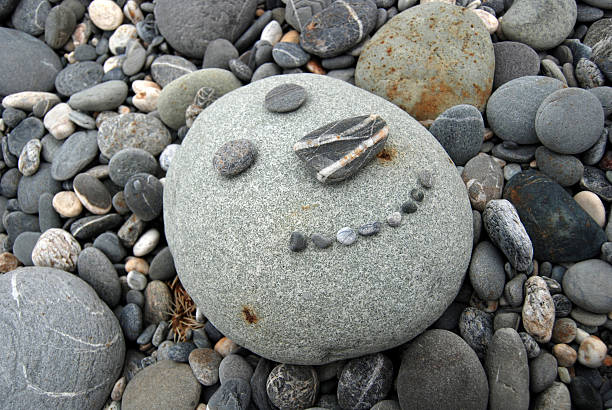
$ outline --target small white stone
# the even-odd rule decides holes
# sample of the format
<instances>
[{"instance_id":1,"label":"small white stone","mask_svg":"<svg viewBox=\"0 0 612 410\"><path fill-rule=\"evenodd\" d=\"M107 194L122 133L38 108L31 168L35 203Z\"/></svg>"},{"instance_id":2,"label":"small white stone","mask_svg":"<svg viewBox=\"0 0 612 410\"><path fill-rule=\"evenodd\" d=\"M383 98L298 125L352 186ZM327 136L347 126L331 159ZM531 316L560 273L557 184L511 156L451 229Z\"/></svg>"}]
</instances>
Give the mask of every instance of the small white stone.
<instances>
[{"instance_id":1,"label":"small white stone","mask_svg":"<svg viewBox=\"0 0 612 410\"><path fill-rule=\"evenodd\" d=\"M147 280L146 276L139 272L135 271L130 271L127 276L127 283L129 288L135 290L141 291L145 289L147 285Z\"/></svg>"},{"instance_id":2,"label":"small white stone","mask_svg":"<svg viewBox=\"0 0 612 410\"><path fill-rule=\"evenodd\" d=\"M158 230L153 228L144 233L136 242L133 247L133 254L138 257L143 256L151 252L156 247L159 242L160 238L160 234Z\"/></svg>"},{"instance_id":3,"label":"small white stone","mask_svg":"<svg viewBox=\"0 0 612 410\"><path fill-rule=\"evenodd\" d=\"M141 21L144 20L144 16L137 2L133 0L128 0L123 8L123 12L125 17L129 19L134 25Z\"/></svg>"},{"instance_id":4,"label":"small white stone","mask_svg":"<svg viewBox=\"0 0 612 410\"><path fill-rule=\"evenodd\" d=\"M10 107L27 111L32 111L34 105L40 101L45 100L51 101L55 104L60 102L60 98L55 94L47 92L27 91L11 94L3 98L2 105L6 108Z\"/></svg>"},{"instance_id":5,"label":"small white stone","mask_svg":"<svg viewBox=\"0 0 612 410\"><path fill-rule=\"evenodd\" d=\"M103 65L103 69L104 73L106 73L116 68L120 68L127 57L124 55L120 55L122 56L113 56L107 59Z\"/></svg>"},{"instance_id":6,"label":"small white stone","mask_svg":"<svg viewBox=\"0 0 612 410\"><path fill-rule=\"evenodd\" d=\"M159 97L161 93L161 90L157 88L149 87L140 92L136 93L132 99L133 105L141 111L146 112L151 112L156 110L157 108Z\"/></svg>"},{"instance_id":7,"label":"small white stone","mask_svg":"<svg viewBox=\"0 0 612 410\"><path fill-rule=\"evenodd\" d=\"M274 46L275 44L279 42L283 34L282 29L280 25L276 20L271 20L264 28L261 34L260 40L264 40L267 41Z\"/></svg>"},{"instance_id":8,"label":"small white stone","mask_svg":"<svg viewBox=\"0 0 612 410\"><path fill-rule=\"evenodd\" d=\"M39 238L32 252L32 260L35 266L55 268L73 272L76 268L78 256L81 251L81 247L78 241L69 233L63 229L55 228L50 228L43 233Z\"/></svg>"},{"instance_id":9,"label":"small white stone","mask_svg":"<svg viewBox=\"0 0 612 410\"><path fill-rule=\"evenodd\" d=\"M402 216L400 212L396 211L387 216L386 220L388 225L392 227L396 227L400 226L402 218Z\"/></svg>"},{"instance_id":10,"label":"small white stone","mask_svg":"<svg viewBox=\"0 0 612 410\"><path fill-rule=\"evenodd\" d=\"M171 164L172 160L180 148L180 144L170 144L164 149L159 158L160 167L165 171L169 171L168 170Z\"/></svg>"},{"instance_id":11,"label":"small white stone","mask_svg":"<svg viewBox=\"0 0 612 410\"><path fill-rule=\"evenodd\" d=\"M77 25L72 35L72 41L75 47L79 45L86 44L92 31L91 28L91 24L83 22ZM92 44L93 46L93 39Z\"/></svg>"},{"instance_id":12,"label":"small white stone","mask_svg":"<svg viewBox=\"0 0 612 410\"><path fill-rule=\"evenodd\" d=\"M137 29L134 25L130 24L124 24L117 28L114 32L109 39L109 49L114 55L118 55L118 49L121 48L125 49L127 46L130 40L138 39Z\"/></svg>"},{"instance_id":13,"label":"small white stone","mask_svg":"<svg viewBox=\"0 0 612 410\"><path fill-rule=\"evenodd\" d=\"M54 195L52 202L52 205L55 211L65 218L69 218L78 216L82 211L83 207L81 203L76 194L72 191L61 191Z\"/></svg>"},{"instance_id":14,"label":"small white stone","mask_svg":"<svg viewBox=\"0 0 612 410\"><path fill-rule=\"evenodd\" d=\"M137 80L132 83L132 89L135 94L143 92L149 88L154 88L160 90L161 90L161 87L156 83L152 81L144 80Z\"/></svg>"},{"instance_id":15,"label":"small white stone","mask_svg":"<svg viewBox=\"0 0 612 410\"><path fill-rule=\"evenodd\" d=\"M336 238L338 242L346 246L348 246L354 243L357 239L357 235L355 231L349 227L344 227L337 232Z\"/></svg>"},{"instance_id":16,"label":"small white stone","mask_svg":"<svg viewBox=\"0 0 612 410\"><path fill-rule=\"evenodd\" d=\"M68 104L64 103L60 103L53 107L45 116L43 122L46 129L58 140L62 140L73 134L77 126L69 119L69 115L72 110Z\"/></svg>"},{"instance_id":17,"label":"small white stone","mask_svg":"<svg viewBox=\"0 0 612 410\"><path fill-rule=\"evenodd\" d=\"M21 173L25 176L29 176L34 175L37 171L39 167L40 163L40 154L42 147L40 140L36 139L32 139L26 143L19 157L18 164L18 168Z\"/></svg>"},{"instance_id":18,"label":"small white stone","mask_svg":"<svg viewBox=\"0 0 612 410\"><path fill-rule=\"evenodd\" d=\"M571 383L571 377L569 373L569 370L565 367L560 367L562 366L558 367L558 373L560 381L564 383L564 384L568 384Z\"/></svg>"},{"instance_id":19,"label":"small white stone","mask_svg":"<svg viewBox=\"0 0 612 410\"><path fill-rule=\"evenodd\" d=\"M591 216L600 227L604 227L605 223L605 208L601 200L595 193L588 191L581 191L574 196L574 200L579 204L581 208Z\"/></svg>"},{"instance_id":20,"label":"small white stone","mask_svg":"<svg viewBox=\"0 0 612 410\"><path fill-rule=\"evenodd\" d=\"M597 336L589 336L581 342L578 352L578 361L585 366L591 368L597 368L601 366L604 359L605 359L607 351L607 347Z\"/></svg>"},{"instance_id":21,"label":"small white stone","mask_svg":"<svg viewBox=\"0 0 612 410\"><path fill-rule=\"evenodd\" d=\"M88 7L89 16L92 22L100 29L108 31L116 29L123 22L123 13L120 7L114 2L110 0L94 0Z\"/></svg>"},{"instance_id":22,"label":"small white stone","mask_svg":"<svg viewBox=\"0 0 612 410\"><path fill-rule=\"evenodd\" d=\"M496 17L484 10L480 9L471 9L481 20L487 29L490 34L496 32L499 26L499 22Z\"/></svg>"},{"instance_id":23,"label":"small white stone","mask_svg":"<svg viewBox=\"0 0 612 410\"><path fill-rule=\"evenodd\" d=\"M587 332L582 329L578 328L576 330L576 336L574 340L576 343L581 344L586 338L590 336L588 332Z\"/></svg>"}]
</instances>

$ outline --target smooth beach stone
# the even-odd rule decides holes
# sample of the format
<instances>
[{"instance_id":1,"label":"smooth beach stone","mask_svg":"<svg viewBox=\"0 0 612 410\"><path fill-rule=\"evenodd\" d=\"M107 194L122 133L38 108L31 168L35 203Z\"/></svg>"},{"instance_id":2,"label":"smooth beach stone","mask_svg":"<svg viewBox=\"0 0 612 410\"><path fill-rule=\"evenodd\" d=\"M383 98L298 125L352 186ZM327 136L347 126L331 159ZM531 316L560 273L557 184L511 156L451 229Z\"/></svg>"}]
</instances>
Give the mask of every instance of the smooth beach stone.
<instances>
[{"instance_id":1,"label":"smooth beach stone","mask_svg":"<svg viewBox=\"0 0 612 410\"><path fill-rule=\"evenodd\" d=\"M50 193L46 193L39 196L38 216L39 222L40 232L44 232L48 229L53 228L59 228L63 225L59 214L55 210L53 206L53 200L54 196Z\"/></svg>"},{"instance_id":2,"label":"smooth beach stone","mask_svg":"<svg viewBox=\"0 0 612 410\"><path fill-rule=\"evenodd\" d=\"M590 259L579 262L572 266L566 272L563 277L563 289L565 294L578 306L590 312L597 313L607 313L612 311L612 266L606 262L598 259Z\"/></svg>"},{"instance_id":3,"label":"smooth beach stone","mask_svg":"<svg viewBox=\"0 0 612 410\"><path fill-rule=\"evenodd\" d=\"M38 232L23 232L16 237L13 246L13 253L22 264L26 266L33 266L33 262L31 256L33 250L37 241L41 234Z\"/></svg>"},{"instance_id":4,"label":"smooth beach stone","mask_svg":"<svg viewBox=\"0 0 612 410\"><path fill-rule=\"evenodd\" d=\"M596 143L604 128L604 114L602 106L597 97L585 90L578 88L568 88L553 92L543 100L537 111L535 121L535 131L541 143L552 151L562 154L576 154L584 152Z\"/></svg>"},{"instance_id":5,"label":"smooth beach stone","mask_svg":"<svg viewBox=\"0 0 612 410\"><path fill-rule=\"evenodd\" d=\"M32 260L35 266L56 268L71 272L76 269L78 255L81 251L81 246L72 235L62 229L53 228L46 231L41 235L32 252Z\"/></svg>"},{"instance_id":6,"label":"smooth beach stone","mask_svg":"<svg viewBox=\"0 0 612 410\"><path fill-rule=\"evenodd\" d=\"M273 112L283 113L295 111L303 104L307 97L305 89L299 85L287 83L276 87L267 93L265 97L264 104L265 108L270 111Z\"/></svg>"},{"instance_id":7,"label":"smooth beach stone","mask_svg":"<svg viewBox=\"0 0 612 410\"><path fill-rule=\"evenodd\" d=\"M374 115L353 117L327 124L309 133L294 144L293 149L297 156L302 160L321 183L342 181L356 174L360 169L364 167L384 149L389 129L386 122L380 115Z\"/></svg>"},{"instance_id":8,"label":"smooth beach stone","mask_svg":"<svg viewBox=\"0 0 612 410\"><path fill-rule=\"evenodd\" d=\"M603 171L598 168L589 166L584 166L584 172L579 184L580 188L590 191L598 195L603 200L608 202L612 200L612 185L606 177Z\"/></svg>"},{"instance_id":9,"label":"smooth beach stone","mask_svg":"<svg viewBox=\"0 0 612 410\"><path fill-rule=\"evenodd\" d=\"M536 162L540 171L541 171L556 182L563 186L571 186L577 183L583 175L584 171L584 166L579 159L572 155L565 155L556 153L543 146L537 148L535 155Z\"/></svg>"},{"instance_id":10,"label":"smooth beach stone","mask_svg":"<svg viewBox=\"0 0 612 410\"><path fill-rule=\"evenodd\" d=\"M575 1L571 0L515 0L512 5L500 19L500 27L503 34L506 39L523 43L532 47L536 50L547 50L559 45L571 32L576 21L577 9Z\"/></svg>"},{"instance_id":11,"label":"smooth beach stone","mask_svg":"<svg viewBox=\"0 0 612 410\"><path fill-rule=\"evenodd\" d=\"M12 29L0 27L0 53L3 57L0 61L0 95L7 95L27 91L48 91L52 90L57 73L61 70L62 66L58 57L45 43L25 33ZM14 69L19 66L19 70Z\"/></svg>"},{"instance_id":12,"label":"smooth beach stone","mask_svg":"<svg viewBox=\"0 0 612 410\"><path fill-rule=\"evenodd\" d=\"M152 62L150 69L152 76L156 83L160 85L163 89L168 84L182 76L188 74L197 70L197 67L191 62L180 56L168 55L161 55Z\"/></svg>"},{"instance_id":13,"label":"smooth beach stone","mask_svg":"<svg viewBox=\"0 0 612 410\"><path fill-rule=\"evenodd\" d=\"M131 176L126 183L124 191L125 201L130 210L143 221L151 221L161 214L162 210L162 205L163 185L155 176L145 173L138 173Z\"/></svg>"},{"instance_id":14,"label":"smooth beach stone","mask_svg":"<svg viewBox=\"0 0 612 410\"><path fill-rule=\"evenodd\" d=\"M83 173L76 175L73 181L73 188L75 193L85 208L90 212L96 215L103 215L109 212L112 206L111 196L105 185L98 179L90 175Z\"/></svg>"},{"instance_id":15,"label":"smooth beach stone","mask_svg":"<svg viewBox=\"0 0 612 410\"><path fill-rule=\"evenodd\" d=\"M95 0L88 5L88 12L93 23L102 30L110 31L116 29L123 22L123 13L120 7L116 3L111 0Z\"/></svg>"},{"instance_id":16,"label":"smooth beach stone","mask_svg":"<svg viewBox=\"0 0 612 410\"><path fill-rule=\"evenodd\" d=\"M232 59L238 58L239 54L235 47L229 40L222 38L218 38L218 39L211 41L205 50L202 68L218 68L227 70L229 69L228 62Z\"/></svg>"},{"instance_id":17,"label":"smooth beach stone","mask_svg":"<svg viewBox=\"0 0 612 410\"><path fill-rule=\"evenodd\" d=\"M111 232L105 232L97 237L93 243L94 247L101 250L107 257L112 263L118 263L122 261L127 255L127 253L116 234Z\"/></svg>"},{"instance_id":18,"label":"smooth beach stone","mask_svg":"<svg viewBox=\"0 0 612 410\"><path fill-rule=\"evenodd\" d=\"M575 77L580 87L587 89L596 87L603 86L605 82L605 78L603 74L599 68L594 62L589 60L585 58L580 58L579 62L576 65L575 73Z\"/></svg>"},{"instance_id":19,"label":"smooth beach stone","mask_svg":"<svg viewBox=\"0 0 612 410\"><path fill-rule=\"evenodd\" d=\"M44 124L40 119L33 117L29 117L20 122L18 126L11 131L8 136L8 150L18 158L27 142L33 139L41 139L45 132Z\"/></svg>"},{"instance_id":20,"label":"smooth beach stone","mask_svg":"<svg viewBox=\"0 0 612 410\"><path fill-rule=\"evenodd\" d=\"M353 359L347 362L342 369L338 382L338 387L337 391L338 403L342 408L348 408L358 410L365 410L369 409L376 403L386 397L391 389L393 380L393 365L391 360L383 354L377 353Z\"/></svg>"},{"instance_id":21,"label":"smooth beach stone","mask_svg":"<svg viewBox=\"0 0 612 410\"><path fill-rule=\"evenodd\" d=\"M489 392L486 374L474 351L460 337L449 331L436 329L427 331L412 341L403 353L397 381L397 388L400 406L405 409L420 408L445 408L451 403L454 408L461 408L479 410L486 410Z\"/></svg>"},{"instance_id":22,"label":"smooth beach stone","mask_svg":"<svg viewBox=\"0 0 612 410\"><path fill-rule=\"evenodd\" d=\"M155 20L160 32L172 47L181 53L189 57L202 58L209 43L213 40L224 38L234 43L251 23L255 15L256 0L231 0L218 4L212 0L200 1L192 0L186 1L178 8L172 0L162 0L155 3Z\"/></svg>"},{"instance_id":23,"label":"smooth beach stone","mask_svg":"<svg viewBox=\"0 0 612 410\"><path fill-rule=\"evenodd\" d=\"M45 162L41 163L37 172L31 176L23 176L19 181L17 196L19 201L19 205L22 211L29 214L34 214L38 212L38 205L39 197L44 193L56 194L57 192L61 191L61 183L53 179L51 173L51 165Z\"/></svg>"},{"instance_id":24,"label":"smooth beach stone","mask_svg":"<svg viewBox=\"0 0 612 410\"><path fill-rule=\"evenodd\" d=\"M459 328L461 336L466 342L476 353L481 358L485 356L489 344L493 335L493 326L492 315L491 315L473 307L467 307L461 314L459 321Z\"/></svg>"},{"instance_id":25,"label":"smooth beach stone","mask_svg":"<svg viewBox=\"0 0 612 410\"><path fill-rule=\"evenodd\" d=\"M78 92L86 89L100 83L104 74L102 65L91 61L86 61L68 65L63 70L59 72L55 80L55 85L57 90L61 95L69 97Z\"/></svg>"},{"instance_id":26,"label":"smooth beach stone","mask_svg":"<svg viewBox=\"0 0 612 410\"><path fill-rule=\"evenodd\" d=\"M50 10L45 22L45 42L52 48L57 49L63 46L70 38L76 26L76 17L73 11L68 7L62 5L58 5Z\"/></svg>"},{"instance_id":27,"label":"smooth beach stone","mask_svg":"<svg viewBox=\"0 0 612 410\"><path fill-rule=\"evenodd\" d=\"M587 378L579 376L577 377L573 377L569 385L569 389L572 400L572 408L579 410L601 409L603 404L601 396L597 390Z\"/></svg>"},{"instance_id":28,"label":"smooth beach stone","mask_svg":"<svg viewBox=\"0 0 612 410\"><path fill-rule=\"evenodd\" d=\"M329 6L332 0L286 0L287 7L285 9L285 21L298 31L301 32L311 19L313 16Z\"/></svg>"},{"instance_id":29,"label":"smooth beach stone","mask_svg":"<svg viewBox=\"0 0 612 410\"><path fill-rule=\"evenodd\" d=\"M463 165L473 157L477 155L483 142L484 128L484 123L481 114L476 107L469 105L463 104L452 107L448 109L438 116L430 127L429 130L445 149L453 161L458 165Z\"/></svg>"},{"instance_id":30,"label":"smooth beach stone","mask_svg":"<svg viewBox=\"0 0 612 410\"><path fill-rule=\"evenodd\" d=\"M535 393L539 393L551 386L554 382L557 376L557 360L551 353L543 352L529 363L530 383L530 389Z\"/></svg>"},{"instance_id":31,"label":"smooth beach stone","mask_svg":"<svg viewBox=\"0 0 612 410\"><path fill-rule=\"evenodd\" d=\"M166 236L181 282L205 315L222 333L241 346L270 359L299 364L319 364L379 351L405 342L432 324L454 299L468 265L472 243L472 215L462 182L442 148L427 131L398 107L344 82L313 74L299 74L267 78L240 88L222 97L202 112L185 138L169 169L164 191ZM377 158L350 179L334 185L321 185L291 151L290 144L320 126L364 113L379 113L393 131L386 144L388 159ZM421 170L431 170L436 181L417 213L411 216L410 224L396 230L383 240L360 240L347 247L296 254L287 249L288 234L294 231L331 233L344 226L358 227L366 221L376 221L397 210L398 205L418 185L417 176ZM239 178L220 178L209 162L217 148L230 139L248 138L258 146L258 163ZM312 101L290 115L279 116L266 110L260 100L275 87L288 82L303 86ZM308 329L287 326L290 317L304 319L317 317ZM261 260L262 275L257 278L238 274ZM363 303L353 304L354 292L347 293L347 282L359 288ZM307 297L298 303L286 296L298 286ZM370 275L378 275L380 266L386 266L384 282L372 281ZM439 271L445 271L445 282L436 281L435 291L429 285ZM215 276L192 267L215 266ZM362 258L375 253L378 262L374 267ZM229 109L236 113L230 120L224 113ZM220 252L226 255L222 265L216 256ZM265 240L253 241L242 238L260 238L265 231ZM427 303L427 310L414 309L421 303ZM278 272L283 272L284 281L276 281ZM407 271L416 280L405 282ZM312 274L322 279L312 282ZM241 235L230 234L240 228ZM223 215L214 210L223 207ZM339 312L338 305L348 306ZM350 339L350 346L341 342ZM259 290L255 296L252 285ZM212 193L204 198L202 192Z\"/></svg>"},{"instance_id":32,"label":"smooth beach stone","mask_svg":"<svg viewBox=\"0 0 612 410\"><path fill-rule=\"evenodd\" d=\"M213 88L218 97L241 86L240 82L230 71L214 68L195 71L179 78L164 86L158 100L158 109L160 117L165 124L172 128L177 129L185 124L185 110L192 103L197 92L203 87Z\"/></svg>"},{"instance_id":33,"label":"smooth beach stone","mask_svg":"<svg viewBox=\"0 0 612 410\"><path fill-rule=\"evenodd\" d=\"M249 383L242 379L231 379L219 387L209 399L207 405L207 409L214 410L234 409L239 410L248 410L251 398L251 391Z\"/></svg>"},{"instance_id":34,"label":"smooth beach stone","mask_svg":"<svg viewBox=\"0 0 612 410\"><path fill-rule=\"evenodd\" d=\"M501 196L504 182L503 171L497 162L491 156L481 153L469 160L462 171L461 176L468 190L468 195L473 208L481 212L485 210L486 205L490 200L499 199Z\"/></svg>"},{"instance_id":35,"label":"smooth beach stone","mask_svg":"<svg viewBox=\"0 0 612 410\"><path fill-rule=\"evenodd\" d=\"M468 9L442 3L429 3L413 7L399 14L388 22L365 44L356 67L355 84L394 103L418 120L434 119L445 110L459 104L469 104L482 111L492 90L495 62L494 52L489 33L478 17ZM452 27L452 30L433 30L429 27ZM446 68L453 66L452 72Z\"/></svg>"},{"instance_id":36,"label":"smooth beach stone","mask_svg":"<svg viewBox=\"0 0 612 410\"><path fill-rule=\"evenodd\" d=\"M43 33L45 28L45 21L51 8L50 3L46 0L22 0L18 5L14 11L11 20L12 26L23 32L33 36L37 36Z\"/></svg>"},{"instance_id":37,"label":"smooth beach stone","mask_svg":"<svg viewBox=\"0 0 612 410\"><path fill-rule=\"evenodd\" d=\"M295 68L304 65L310 59L310 55L306 52L297 44L286 42L280 42L275 44L272 50L272 55L275 62L282 68Z\"/></svg>"},{"instance_id":38,"label":"smooth beach stone","mask_svg":"<svg viewBox=\"0 0 612 410\"><path fill-rule=\"evenodd\" d=\"M546 282L540 277L534 276L525 281L525 300L522 311L522 322L525 329L538 343L546 343L550 341L552 334L555 315L555 308L553 300L547 287Z\"/></svg>"},{"instance_id":39,"label":"smooth beach stone","mask_svg":"<svg viewBox=\"0 0 612 410\"><path fill-rule=\"evenodd\" d=\"M312 366L303 366L287 364L280 364L273 368L268 377L266 383L266 391L271 402L278 408L289 408L293 407L304 408L308 408L314 404L318 394L319 384L317 373Z\"/></svg>"},{"instance_id":40,"label":"smooth beach stone","mask_svg":"<svg viewBox=\"0 0 612 410\"><path fill-rule=\"evenodd\" d=\"M25 145L19 157L18 164L18 168L21 173L25 176L30 176L37 172L40 164L40 154L42 147L40 140L36 139L32 139Z\"/></svg>"},{"instance_id":41,"label":"smooth beach stone","mask_svg":"<svg viewBox=\"0 0 612 410\"><path fill-rule=\"evenodd\" d=\"M553 381L552 385L537 396L535 400L535 410L571 410L571 402L569 390L564 383Z\"/></svg>"},{"instance_id":42,"label":"smooth beach stone","mask_svg":"<svg viewBox=\"0 0 612 410\"><path fill-rule=\"evenodd\" d=\"M218 370L220 383L222 384L231 379L240 378L250 383L251 376L253 375L253 369L246 359L236 354L230 354L221 360Z\"/></svg>"},{"instance_id":43,"label":"smooth beach stone","mask_svg":"<svg viewBox=\"0 0 612 410\"><path fill-rule=\"evenodd\" d=\"M145 407L151 409L165 409L170 408L180 410L192 410L198 405L201 390L201 386L193 374L189 365L169 360L162 360L145 368L137 373L128 383L122 397L121 408L125 410L136 410Z\"/></svg>"},{"instance_id":44,"label":"smooth beach stone","mask_svg":"<svg viewBox=\"0 0 612 410\"><path fill-rule=\"evenodd\" d=\"M55 153L51 167L51 176L58 181L65 181L75 176L97 157L98 153L97 135L97 131L79 131L69 136Z\"/></svg>"},{"instance_id":45,"label":"smooth beach stone","mask_svg":"<svg viewBox=\"0 0 612 410\"><path fill-rule=\"evenodd\" d=\"M131 176L137 173L141 173L156 174L158 167L155 157L145 150L140 148L127 147L117 152L111 157L109 164L109 177L118 186L123 187Z\"/></svg>"},{"instance_id":46,"label":"smooth beach stone","mask_svg":"<svg viewBox=\"0 0 612 410\"><path fill-rule=\"evenodd\" d=\"M573 197L576 202L592 217L599 226L603 228L605 225L606 218L605 214L606 214L605 208L602 201L595 193L588 191L580 191Z\"/></svg>"},{"instance_id":47,"label":"smooth beach stone","mask_svg":"<svg viewBox=\"0 0 612 410\"><path fill-rule=\"evenodd\" d=\"M525 410L529 408L529 370L527 356L524 345L516 330L509 328L502 328L495 332L486 355L485 368L489 383L489 405L493 408Z\"/></svg>"},{"instance_id":48,"label":"smooth beach stone","mask_svg":"<svg viewBox=\"0 0 612 410\"><path fill-rule=\"evenodd\" d=\"M129 113L109 118L102 122L98 130L97 140L101 153L110 159L118 152L127 148L139 148L148 152L153 155L158 155L171 141L171 136L168 130L159 119L151 115L147 115L139 113Z\"/></svg>"},{"instance_id":49,"label":"smooth beach stone","mask_svg":"<svg viewBox=\"0 0 612 410\"><path fill-rule=\"evenodd\" d=\"M86 283L74 275L56 269L35 267L19 268L0 277L1 310L2 314L0 338L5 349L0 361L3 371L0 386L4 406L8 408L102 408L121 372L125 351L124 339L118 322L113 313Z\"/></svg>"},{"instance_id":50,"label":"smooth beach stone","mask_svg":"<svg viewBox=\"0 0 612 410\"><path fill-rule=\"evenodd\" d=\"M128 94L128 88L125 82L117 80L103 82L73 94L67 102L74 110L89 111L96 111L113 110L123 103Z\"/></svg>"},{"instance_id":51,"label":"smooth beach stone","mask_svg":"<svg viewBox=\"0 0 612 410\"><path fill-rule=\"evenodd\" d=\"M606 241L605 233L597 224L576 202L561 186L543 174L533 171L526 171L514 176L506 185L504 192L504 198L509 200L515 207L522 223L532 242L534 251L534 257L541 261L548 261L553 263L579 261L599 255L601 244Z\"/></svg>"},{"instance_id":52,"label":"smooth beach stone","mask_svg":"<svg viewBox=\"0 0 612 410\"><path fill-rule=\"evenodd\" d=\"M250 140L244 139L240 139L238 140L231 140L222 145L214 154L212 162L213 166L218 173L223 176L228 177L234 176L240 174L251 166L255 160L257 153L256 147Z\"/></svg>"},{"instance_id":53,"label":"smooth beach stone","mask_svg":"<svg viewBox=\"0 0 612 410\"><path fill-rule=\"evenodd\" d=\"M56 105L47 112L44 117L43 123L46 129L58 140L63 140L72 134L73 134L76 128L75 124L70 119L70 113L74 111L72 109L67 103L61 103Z\"/></svg>"},{"instance_id":54,"label":"smooth beach stone","mask_svg":"<svg viewBox=\"0 0 612 410\"><path fill-rule=\"evenodd\" d=\"M493 44L495 59L494 89L498 88L502 85L516 78L527 76L538 76L540 65L540 60L537 53L529 46L520 42L510 41L502 41Z\"/></svg>"},{"instance_id":55,"label":"smooth beach stone","mask_svg":"<svg viewBox=\"0 0 612 410\"><path fill-rule=\"evenodd\" d=\"M503 84L492 94L487 103L486 114L489 125L496 135L504 141L510 141L520 144L530 144L539 143L535 126L536 114L543 100L554 92L565 87L561 81L549 77L537 76L529 76L515 79Z\"/></svg>"},{"instance_id":56,"label":"smooth beach stone","mask_svg":"<svg viewBox=\"0 0 612 410\"><path fill-rule=\"evenodd\" d=\"M362 41L375 27L377 19L377 10L375 4L368 0L341 0L332 3L318 13L312 16L308 23L302 27L300 38L300 45L307 52L325 58L337 56L350 49Z\"/></svg>"},{"instance_id":57,"label":"smooth beach stone","mask_svg":"<svg viewBox=\"0 0 612 410\"><path fill-rule=\"evenodd\" d=\"M483 241L476 246L473 253L469 269L469 274L470 282L479 296L483 300L497 300L502 296L504 289L505 281L504 260L502 254L491 242Z\"/></svg>"},{"instance_id":58,"label":"smooth beach stone","mask_svg":"<svg viewBox=\"0 0 612 410\"><path fill-rule=\"evenodd\" d=\"M219 381L219 367L223 358L215 350L208 348L197 348L190 352L188 360L190 366L195 376L202 385L207 386L211 386L215 384Z\"/></svg>"}]
</instances>

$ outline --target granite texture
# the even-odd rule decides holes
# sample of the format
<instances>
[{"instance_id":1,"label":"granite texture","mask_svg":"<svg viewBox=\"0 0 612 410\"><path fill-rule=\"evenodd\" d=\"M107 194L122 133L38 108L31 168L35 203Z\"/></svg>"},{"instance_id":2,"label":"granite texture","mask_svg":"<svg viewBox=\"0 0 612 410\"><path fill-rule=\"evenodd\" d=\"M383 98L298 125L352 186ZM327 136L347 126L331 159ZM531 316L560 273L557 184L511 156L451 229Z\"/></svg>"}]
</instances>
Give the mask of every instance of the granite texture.
<instances>
[{"instance_id":1,"label":"granite texture","mask_svg":"<svg viewBox=\"0 0 612 410\"><path fill-rule=\"evenodd\" d=\"M215 327L238 344L272 360L297 364L319 364L387 349L412 339L438 318L456 296L469 262L472 244L472 215L465 188L452 162L434 137L398 107L344 82L310 73L266 78L221 97L198 117L170 166L164 192L164 214L166 234L182 284ZM389 134L384 153L349 180L323 187L293 152L293 141L331 121L365 114L379 114L388 122ZM324 251L312 245L299 254L289 251L286 241L291 232L298 230L308 236L315 232L331 236L345 225L356 229L364 223L383 219L409 198L411 190L418 187L417 174L428 169L438 183L427 190L417 212L406 216L402 228L384 228L376 237L360 238L348 248L336 242ZM210 162L217 148L227 140L247 137L260 148L258 163L233 179L219 177ZM298 111L282 114L269 113L262 103L269 90L288 81L303 86L310 97Z\"/></svg>"},{"instance_id":2,"label":"granite texture","mask_svg":"<svg viewBox=\"0 0 612 410\"><path fill-rule=\"evenodd\" d=\"M13 409L54 408L71 409L102 408L121 372L125 351L124 338L116 318L108 307L85 282L74 275L52 268L30 267L15 270L0 277L0 344L4 347L0 352L0 396L2 400L2 408Z\"/></svg>"}]
</instances>

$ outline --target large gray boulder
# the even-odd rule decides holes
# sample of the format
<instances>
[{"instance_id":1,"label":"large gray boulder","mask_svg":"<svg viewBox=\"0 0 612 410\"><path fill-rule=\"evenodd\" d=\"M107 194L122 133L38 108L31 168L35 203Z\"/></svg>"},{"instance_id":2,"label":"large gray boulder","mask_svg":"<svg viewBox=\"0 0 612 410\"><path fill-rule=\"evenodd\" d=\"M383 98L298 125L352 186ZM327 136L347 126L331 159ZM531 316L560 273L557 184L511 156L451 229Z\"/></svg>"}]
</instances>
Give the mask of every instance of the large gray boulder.
<instances>
[{"instance_id":1,"label":"large gray boulder","mask_svg":"<svg viewBox=\"0 0 612 410\"><path fill-rule=\"evenodd\" d=\"M76 276L58 269L37 267L25 267L0 276L0 386L1 408L14 409L54 408L71 409L100 409L106 401L122 369L125 350L124 338L116 317L90 286Z\"/></svg>"},{"instance_id":2,"label":"large gray boulder","mask_svg":"<svg viewBox=\"0 0 612 410\"><path fill-rule=\"evenodd\" d=\"M269 77L226 94L200 114L173 160L165 182L164 205L166 234L181 282L209 320L225 335L248 349L274 361L302 364L319 364L384 350L405 342L421 333L443 313L456 295L468 265L472 244L472 215L465 187L449 157L431 134L400 108L350 84L323 76L302 74ZM294 143L308 133L332 121L367 114L379 114L389 125L389 135L383 152L351 178L335 184L321 184L292 150ZM250 139L259 151L254 164L243 173L230 178L219 175L213 166L213 155L227 140ZM356 228L373 221L384 222L380 234L369 237L360 236L350 247L335 242L327 249L318 249L309 239L307 248L299 253L288 250L291 232L320 233L333 239L342 227ZM307 100L296 112L281 114L266 111L263 98L273 87L290 82L306 88ZM401 227L393 228L384 223L386 216L400 209L400 205L411 198L411 190L420 187L417 176L424 171L431 171L435 184L429 189L422 188L425 197L414 214L405 214Z\"/></svg>"}]
</instances>

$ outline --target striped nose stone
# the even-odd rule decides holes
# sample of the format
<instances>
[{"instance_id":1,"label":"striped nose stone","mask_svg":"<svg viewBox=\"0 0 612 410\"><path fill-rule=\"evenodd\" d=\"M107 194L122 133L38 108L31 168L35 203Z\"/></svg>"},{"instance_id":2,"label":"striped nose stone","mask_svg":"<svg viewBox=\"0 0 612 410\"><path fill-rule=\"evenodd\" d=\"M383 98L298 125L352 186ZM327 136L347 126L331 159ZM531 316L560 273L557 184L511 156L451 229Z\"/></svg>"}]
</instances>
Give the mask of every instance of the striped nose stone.
<instances>
[{"instance_id":1,"label":"striped nose stone","mask_svg":"<svg viewBox=\"0 0 612 410\"><path fill-rule=\"evenodd\" d=\"M293 148L298 157L306 163L314 172L318 180L323 183L339 182L355 174L383 149L388 135L388 127L385 121L378 115L367 115L349 118L327 124L311 132L295 143Z\"/></svg>"}]
</instances>

